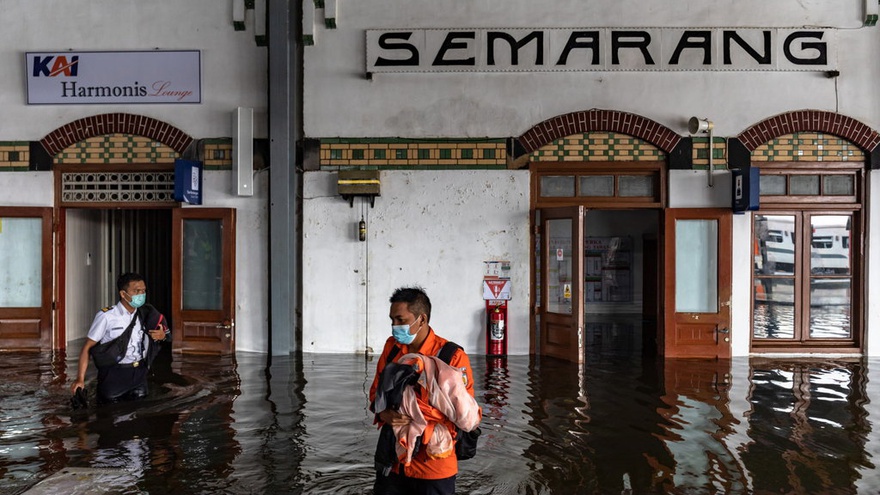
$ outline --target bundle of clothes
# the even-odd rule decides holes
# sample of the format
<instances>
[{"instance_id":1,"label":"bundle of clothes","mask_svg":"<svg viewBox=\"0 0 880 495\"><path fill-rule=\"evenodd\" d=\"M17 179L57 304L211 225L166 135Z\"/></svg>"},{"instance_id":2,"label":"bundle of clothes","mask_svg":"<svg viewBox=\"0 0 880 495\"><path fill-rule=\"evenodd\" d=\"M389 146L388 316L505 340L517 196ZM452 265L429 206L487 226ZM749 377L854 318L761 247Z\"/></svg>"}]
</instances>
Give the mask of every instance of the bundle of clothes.
<instances>
[{"instance_id":1,"label":"bundle of clothes","mask_svg":"<svg viewBox=\"0 0 880 495\"><path fill-rule=\"evenodd\" d=\"M454 454L456 434L461 438L464 433L478 431L482 411L476 401L468 392L462 378L462 371L449 365L438 357L411 353L403 356L396 362L386 365L380 377L375 400L375 412L392 409L410 417L412 421L404 426L383 425L376 454L377 467L387 475L395 461L408 466L417 451L424 447L429 458L444 458ZM452 425L442 422L445 417Z\"/></svg>"}]
</instances>

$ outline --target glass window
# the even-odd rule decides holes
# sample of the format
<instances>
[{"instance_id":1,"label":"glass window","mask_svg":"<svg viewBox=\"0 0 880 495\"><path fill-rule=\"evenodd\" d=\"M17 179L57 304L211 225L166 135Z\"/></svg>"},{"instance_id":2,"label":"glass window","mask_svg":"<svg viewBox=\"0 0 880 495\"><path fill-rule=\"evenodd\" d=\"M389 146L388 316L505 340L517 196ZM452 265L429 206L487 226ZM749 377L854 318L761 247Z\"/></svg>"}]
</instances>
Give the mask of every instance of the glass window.
<instances>
[{"instance_id":1,"label":"glass window","mask_svg":"<svg viewBox=\"0 0 880 495\"><path fill-rule=\"evenodd\" d=\"M834 214L815 214L806 211L798 213L754 215L754 247L753 336L759 347L758 339L789 339L789 346L817 346L815 339L855 340L852 317L856 279L854 265L856 261L851 250L851 227L855 222L854 213Z\"/></svg>"},{"instance_id":2,"label":"glass window","mask_svg":"<svg viewBox=\"0 0 880 495\"><path fill-rule=\"evenodd\" d=\"M810 272L814 275L846 275L850 273L851 253L848 244L850 215L817 215L810 218L812 237L810 252L811 256L810 263Z\"/></svg>"},{"instance_id":3,"label":"glass window","mask_svg":"<svg viewBox=\"0 0 880 495\"><path fill-rule=\"evenodd\" d=\"M705 313L717 313L718 301L718 225L716 220L677 220L675 226L676 286L675 290L676 312Z\"/></svg>"},{"instance_id":4,"label":"glass window","mask_svg":"<svg viewBox=\"0 0 880 495\"><path fill-rule=\"evenodd\" d=\"M790 298L794 287L790 280L786 281L764 279L756 283L755 292L755 299L753 319L753 330L755 338L770 339L794 339L795 328L794 307L791 303L785 304L772 303L766 298L774 298L779 299L782 294L787 294Z\"/></svg>"},{"instance_id":5,"label":"glass window","mask_svg":"<svg viewBox=\"0 0 880 495\"><path fill-rule=\"evenodd\" d=\"M637 175L633 176L621 175L619 178L619 195L622 197L654 197L654 177L646 175Z\"/></svg>"},{"instance_id":6,"label":"glass window","mask_svg":"<svg viewBox=\"0 0 880 495\"><path fill-rule=\"evenodd\" d=\"M580 195L583 196L606 197L612 197L614 194L614 176L610 175L588 175L579 177L580 183Z\"/></svg>"},{"instance_id":7,"label":"glass window","mask_svg":"<svg viewBox=\"0 0 880 495\"><path fill-rule=\"evenodd\" d=\"M549 234L550 249L549 258L546 263L548 274L548 285L547 290L548 294L547 308L550 312L562 314L572 314L572 250L573 246L572 237L572 219L551 219L546 221Z\"/></svg>"},{"instance_id":8,"label":"glass window","mask_svg":"<svg viewBox=\"0 0 880 495\"><path fill-rule=\"evenodd\" d=\"M825 175L823 178L823 195L833 195L850 196L855 194L854 185L854 177L851 175Z\"/></svg>"},{"instance_id":9,"label":"glass window","mask_svg":"<svg viewBox=\"0 0 880 495\"><path fill-rule=\"evenodd\" d=\"M575 194L575 185L574 176L542 176L540 182L540 194L544 197L573 197Z\"/></svg>"},{"instance_id":10,"label":"glass window","mask_svg":"<svg viewBox=\"0 0 880 495\"><path fill-rule=\"evenodd\" d=\"M786 177L782 175L761 175L759 185L760 195L786 195Z\"/></svg>"},{"instance_id":11,"label":"glass window","mask_svg":"<svg viewBox=\"0 0 880 495\"><path fill-rule=\"evenodd\" d=\"M820 195L819 184L819 175L793 175L790 177L791 185L791 195Z\"/></svg>"},{"instance_id":12,"label":"glass window","mask_svg":"<svg viewBox=\"0 0 880 495\"><path fill-rule=\"evenodd\" d=\"M833 338L848 339L852 337L851 320L851 282L849 278L838 279L828 278L815 278L811 279L810 296L810 321L809 330L811 338Z\"/></svg>"},{"instance_id":13,"label":"glass window","mask_svg":"<svg viewBox=\"0 0 880 495\"><path fill-rule=\"evenodd\" d=\"M222 309L222 223L218 220L186 219L183 224L183 309L190 310L215 310Z\"/></svg>"},{"instance_id":14,"label":"glass window","mask_svg":"<svg viewBox=\"0 0 880 495\"><path fill-rule=\"evenodd\" d=\"M0 307L41 307L42 279L41 273L42 249L42 218L24 218L0 217Z\"/></svg>"},{"instance_id":15,"label":"glass window","mask_svg":"<svg viewBox=\"0 0 880 495\"><path fill-rule=\"evenodd\" d=\"M754 267L756 276L765 275L790 275L794 274L796 246L795 241L795 217L791 215L755 215L755 240Z\"/></svg>"}]
</instances>

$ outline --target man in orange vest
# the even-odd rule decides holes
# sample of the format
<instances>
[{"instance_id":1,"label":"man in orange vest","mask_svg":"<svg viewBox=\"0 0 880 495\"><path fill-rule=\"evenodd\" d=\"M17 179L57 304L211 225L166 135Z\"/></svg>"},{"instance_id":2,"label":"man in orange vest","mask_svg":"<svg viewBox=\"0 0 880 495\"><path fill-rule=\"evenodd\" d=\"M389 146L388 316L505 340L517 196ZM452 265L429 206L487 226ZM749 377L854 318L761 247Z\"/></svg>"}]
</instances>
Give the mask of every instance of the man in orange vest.
<instances>
[{"instance_id":1,"label":"man in orange vest","mask_svg":"<svg viewBox=\"0 0 880 495\"><path fill-rule=\"evenodd\" d=\"M422 288L399 288L390 297L390 317L392 325L392 336L387 339L382 354L377 363L376 373L370 391L371 410L375 403L380 377L386 365L410 353L417 353L427 356L436 356L448 341L438 336L430 326L431 302ZM442 458L430 458L425 449L420 449L413 457L409 465L394 464L388 475L378 472L374 488L375 495L391 495L395 494L424 495L454 494L456 476L458 472L458 460L455 454ZM459 346L449 359L449 365L461 371L463 381L469 394L474 397L472 369L467 355ZM377 414L376 421L379 425L404 426L410 423L411 418L395 410L385 409ZM454 427L449 419L443 418L436 427Z\"/></svg>"}]
</instances>

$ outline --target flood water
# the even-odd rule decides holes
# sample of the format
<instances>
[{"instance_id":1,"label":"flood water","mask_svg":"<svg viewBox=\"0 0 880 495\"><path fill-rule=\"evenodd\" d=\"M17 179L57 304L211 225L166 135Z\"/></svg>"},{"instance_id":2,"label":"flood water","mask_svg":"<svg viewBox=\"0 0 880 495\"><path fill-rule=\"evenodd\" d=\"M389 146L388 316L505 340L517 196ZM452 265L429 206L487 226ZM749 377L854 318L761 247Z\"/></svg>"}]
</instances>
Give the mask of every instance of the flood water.
<instances>
[{"instance_id":1,"label":"flood water","mask_svg":"<svg viewBox=\"0 0 880 495\"><path fill-rule=\"evenodd\" d=\"M644 360L639 356L593 352L584 367L551 359L516 356L501 360L472 355L477 399L485 410L477 458L460 463L459 494L831 494L876 493L880 490L880 387L880 361L734 359L730 361ZM0 493L231 494L371 494L374 450L378 434L367 406L375 362L360 355L309 355L282 358L240 353L232 358L181 356L158 365L149 397L143 401L73 412L69 406L69 385L75 369L75 355L2 353L0 361ZM87 472L104 473L99 491L89 491L71 475L63 488L47 483L77 468L81 481Z\"/></svg>"}]
</instances>

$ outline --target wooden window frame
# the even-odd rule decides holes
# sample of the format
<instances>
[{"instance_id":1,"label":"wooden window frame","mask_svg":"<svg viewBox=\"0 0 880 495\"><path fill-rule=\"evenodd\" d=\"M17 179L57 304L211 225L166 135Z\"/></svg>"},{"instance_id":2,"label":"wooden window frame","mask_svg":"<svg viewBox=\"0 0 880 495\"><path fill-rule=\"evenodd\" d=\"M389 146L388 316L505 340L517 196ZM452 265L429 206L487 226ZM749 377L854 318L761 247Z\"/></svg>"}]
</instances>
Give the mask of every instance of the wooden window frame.
<instances>
[{"instance_id":1,"label":"wooden window frame","mask_svg":"<svg viewBox=\"0 0 880 495\"><path fill-rule=\"evenodd\" d=\"M534 207L541 208L574 205L582 205L588 208L598 209L645 208L664 208L666 198L666 163L662 161L646 162L586 162L546 163L537 162L530 164L532 196L535 202ZM654 178L654 197L642 197L620 196L619 181L620 176L650 176ZM574 177L575 186L574 195L563 197L542 197L539 192L542 177L561 175ZM580 177L589 176L610 176L614 176L613 196L580 196Z\"/></svg>"},{"instance_id":2,"label":"wooden window frame","mask_svg":"<svg viewBox=\"0 0 880 495\"><path fill-rule=\"evenodd\" d=\"M854 180L854 190L852 195L845 196L823 195L762 195L760 209L752 214L751 243L755 242L755 220L758 215L791 215L795 217L795 231L799 241L796 247L793 278L797 289L795 296L795 326L793 339L772 339L756 338L754 333L755 285L760 278L775 278L771 276L756 277L754 267L751 272L750 300L750 347L753 352L812 353L860 353L864 341L865 323L864 275L865 217L863 204L866 176L863 163L848 162L818 163L787 162L787 163L758 164L762 175L819 175L821 192L823 175L852 175ZM848 214L852 216L850 242L852 255L850 260L851 298L850 316L851 336L847 339L811 338L809 324L810 308L809 304L810 272L810 248L813 236L806 234L811 228L806 224L812 216Z\"/></svg>"}]
</instances>

